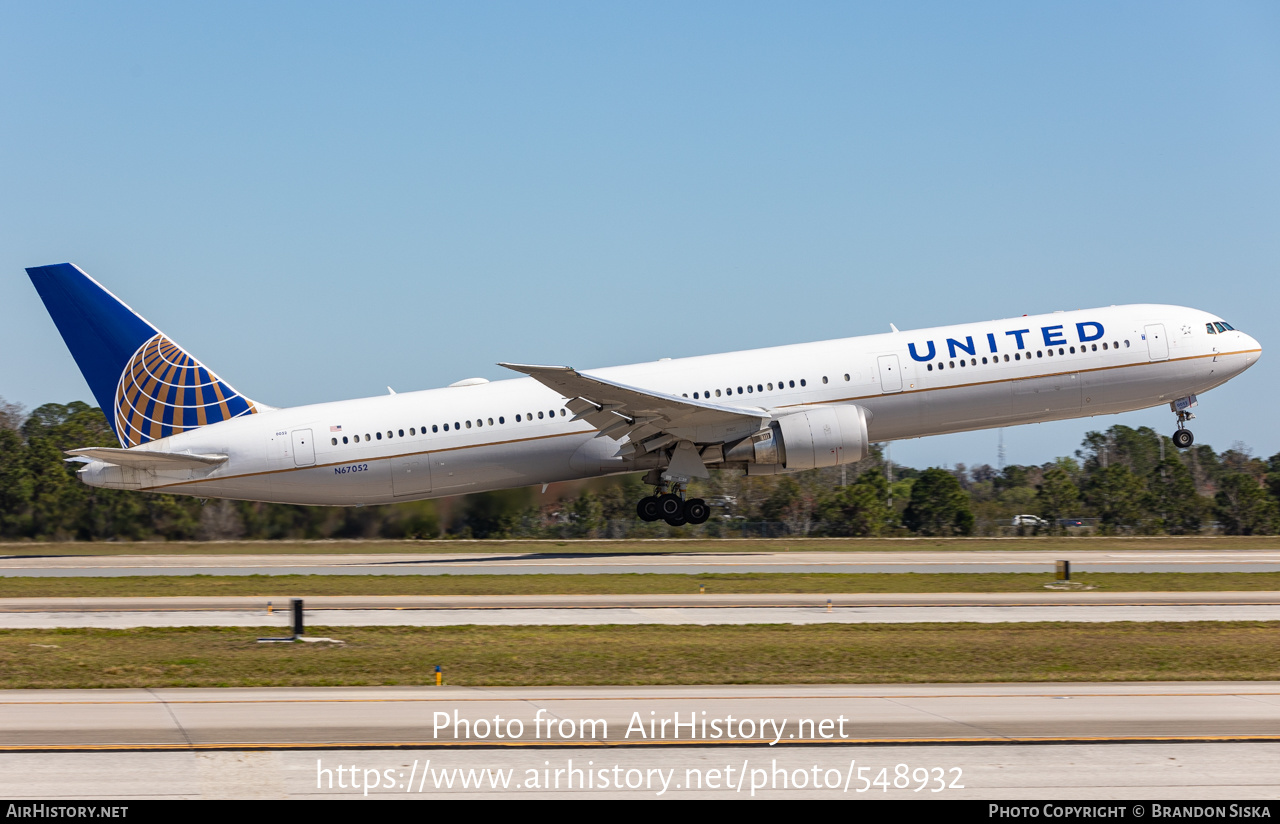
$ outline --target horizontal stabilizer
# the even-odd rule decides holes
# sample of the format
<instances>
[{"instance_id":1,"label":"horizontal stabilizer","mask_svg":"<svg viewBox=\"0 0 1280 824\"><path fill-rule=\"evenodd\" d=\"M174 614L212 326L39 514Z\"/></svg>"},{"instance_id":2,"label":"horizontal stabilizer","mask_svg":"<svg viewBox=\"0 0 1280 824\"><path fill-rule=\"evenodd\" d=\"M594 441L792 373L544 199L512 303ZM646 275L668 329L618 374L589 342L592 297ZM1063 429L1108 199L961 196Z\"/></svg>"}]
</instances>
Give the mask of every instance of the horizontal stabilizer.
<instances>
[{"instance_id":1,"label":"horizontal stabilizer","mask_svg":"<svg viewBox=\"0 0 1280 824\"><path fill-rule=\"evenodd\" d=\"M145 450L98 447L67 450L66 454L78 458L82 457L102 461L106 463L138 469L153 470L195 468L205 468L221 464L228 460L228 455L217 454L167 453Z\"/></svg>"}]
</instances>

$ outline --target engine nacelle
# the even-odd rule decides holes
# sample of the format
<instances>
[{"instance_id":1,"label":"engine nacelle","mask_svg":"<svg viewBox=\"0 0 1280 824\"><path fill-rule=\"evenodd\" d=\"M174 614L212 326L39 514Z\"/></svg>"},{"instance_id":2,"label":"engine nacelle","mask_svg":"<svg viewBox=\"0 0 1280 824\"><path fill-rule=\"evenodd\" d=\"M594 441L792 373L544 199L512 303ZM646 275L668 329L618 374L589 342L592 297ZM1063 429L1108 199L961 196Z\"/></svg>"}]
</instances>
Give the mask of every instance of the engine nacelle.
<instances>
[{"instance_id":1,"label":"engine nacelle","mask_svg":"<svg viewBox=\"0 0 1280 824\"><path fill-rule=\"evenodd\" d=\"M790 472L857 462L868 455L868 443L866 410L856 405L825 405L789 413L772 422L769 428L726 447L724 453L725 462L742 461L760 466L773 465Z\"/></svg>"}]
</instances>

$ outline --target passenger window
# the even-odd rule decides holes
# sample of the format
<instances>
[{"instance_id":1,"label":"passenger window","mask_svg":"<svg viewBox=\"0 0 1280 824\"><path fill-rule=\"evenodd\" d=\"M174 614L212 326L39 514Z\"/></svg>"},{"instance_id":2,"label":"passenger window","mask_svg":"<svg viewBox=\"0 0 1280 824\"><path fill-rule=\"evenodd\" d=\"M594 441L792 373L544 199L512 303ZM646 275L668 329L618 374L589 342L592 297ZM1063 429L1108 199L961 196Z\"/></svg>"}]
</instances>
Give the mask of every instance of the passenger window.
<instances>
[{"instance_id":1,"label":"passenger window","mask_svg":"<svg viewBox=\"0 0 1280 824\"><path fill-rule=\"evenodd\" d=\"M988 358L984 356L982 360L983 365L987 365L988 361Z\"/></svg>"},{"instance_id":2,"label":"passenger window","mask_svg":"<svg viewBox=\"0 0 1280 824\"><path fill-rule=\"evenodd\" d=\"M1071 354L1075 354L1076 350L1074 346L1071 346L1069 350Z\"/></svg>"},{"instance_id":3,"label":"passenger window","mask_svg":"<svg viewBox=\"0 0 1280 824\"><path fill-rule=\"evenodd\" d=\"M432 432L437 434L438 430L438 426L436 425L432 425ZM446 425L446 432L447 430L447 423Z\"/></svg>"},{"instance_id":4,"label":"passenger window","mask_svg":"<svg viewBox=\"0 0 1280 824\"><path fill-rule=\"evenodd\" d=\"M929 371L933 371L933 366L931 363L927 365L927 370Z\"/></svg>"},{"instance_id":5,"label":"passenger window","mask_svg":"<svg viewBox=\"0 0 1280 824\"><path fill-rule=\"evenodd\" d=\"M493 420L492 418L488 418L487 421L488 425L492 426L493 424Z\"/></svg>"},{"instance_id":6,"label":"passenger window","mask_svg":"<svg viewBox=\"0 0 1280 824\"><path fill-rule=\"evenodd\" d=\"M737 391L739 395L743 393L743 389L740 385L737 389Z\"/></svg>"},{"instance_id":7,"label":"passenger window","mask_svg":"<svg viewBox=\"0 0 1280 824\"><path fill-rule=\"evenodd\" d=\"M1037 350L1036 355L1037 358L1043 358L1043 351L1041 350Z\"/></svg>"},{"instance_id":8,"label":"passenger window","mask_svg":"<svg viewBox=\"0 0 1280 824\"><path fill-rule=\"evenodd\" d=\"M1130 344L1129 340L1125 339L1124 344L1125 348L1130 348Z\"/></svg>"},{"instance_id":9,"label":"passenger window","mask_svg":"<svg viewBox=\"0 0 1280 824\"><path fill-rule=\"evenodd\" d=\"M825 386L828 382L827 376L823 376L822 378L822 382Z\"/></svg>"},{"instance_id":10,"label":"passenger window","mask_svg":"<svg viewBox=\"0 0 1280 824\"><path fill-rule=\"evenodd\" d=\"M748 393L752 393L753 391L753 387L750 385L747 386L747 391Z\"/></svg>"},{"instance_id":11,"label":"passenger window","mask_svg":"<svg viewBox=\"0 0 1280 824\"><path fill-rule=\"evenodd\" d=\"M717 389L716 391L715 389L715 395L716 397L720 397L721 395L721 390Z\"/></svg>"},{"instance_id":12,"label":"passenger window","mask_svg":"<svg viewBox=\"0 0 1280 824\"><path fill-rule=\"evenodd\" d=\"M505 424L505 418L501 415L498 420L499 424Z\"/></svg>"},{"instance_id":13,"label":"passenger window","mask_svg":"<svg viewBox=\"0 0 1280 824\"><path fill-rule=\"evenodd\" d=\"M1005 362L1009 362L1010 358L1008 354L1003 355L1003 359Z\"/></svg>"},{"instance_id":14,"label":"passenger window","mask_svg":"<svg viewBox=\"0 0 1280 824\"><path fill-rule=\"evenodd\" d=\"M404 431L405 430L401 429L399 431L398 429L398 434L400 437L404 437Z\"/></svg>"},{"instance_id":15,"label":"passenger window","mask_svg":"<svg viewBox=\"0 0 1280 824\"><path fill-rule=\"evenodd\" d=\"M342 438L343 444L347 444L349 443L347 435Z\"/></svg>"},{"instance_id":16,"label":"passenger window","mask_svg":"<svg viewBox=\"0 0 1280 824\"><path fill-rule=\"evenodd\" d=\"M381 432L377 432L376 434L376 438L379 440L383 439L382 438L382 434Z\"/></svg>"},{"instance_id":17,"label":"passenger window","mask_svg":"<svg viewBox=\"0 0 1280 824\"><path fill-rule=\"evenodd\" d=\"M411 427L410 432L410 436L414 436L416 433L415 428Z\"/></svg>"},{"instance_id":18,"label":"passenger window","mask_svg":"<svg viewBox=\"0 0 1280 824\"><path fill-rule=\"evenodd\" d=\"M477 419L476 424L477 428L483 427L484 423L483 419Z\"/></svg>"},{"instance_id":19,"label":"passenger window","mask_svg":"<svg viewBox=\"0 0 1280 824\"><path fill-rule=\"evenodd\" d=\"M800 382L800 386L804 388L807 384L805 379L801 379Z\"/></svg>"},{"instance_id":20,"label":"passenger window","mask_svg":"<svg viewBox=\"0 0 1280 824\"><path fill-rule=\"evenodd\" d=\"M794 380L790 380L792 381L789 381L789 387L794 389L795 385L795 384ZM803 386L803 381L802 384Z\"/></svg>"},{"instance_id":21,"label":"passenger window","mask_svg":"<svg viewBox=\"0 0 1280 824\"><path fill-rule=\"evenodd\" d=\"M1016 360L1021 360L1021 356L1020 353L1015 353L1014 358Z\"/></svg>"},{"instance_id":22,"label":"passenger window","mask_svg":"<svg viewBox=\"0 0 1280 824\"><path fill-rule=\"evenodd\" d=\"M845 373L844 375L844 379L847 383L851 380L850 375L849 373Z\"/></svg>"},{"instance_id":23,"label":"passenger window","mask_svg":"<svg viewBox=\"0 0 1280 824\"><path fill-rule=\"evenodd\" d=\"M757 384L756 388L758 392L763 392L764 390L762 385L758 384Z\"/></svg>"},{"instance_id":24,"label":"passenger window","mask_svg":"<svg viewBox=\"0 0 1280 824\"><path fill-rule=\"evenodd\" d=\"M559 415L562 417L566 415L566 412L564 408L559 409Z\"/></svg>"},{"instance_id":25,"label":"passenger window","mask_svg":"<svg viewBox=\"0 0 1280 824\"><path fill-rule=\"evenodd\" d=\"M472 426L472 424L470 420L469 419L466 423L466 428L470 429Z\"/></svg>"},{"instance_id":26,"label":"passenger window","mask_svg":"<svg viewBox=\"0 0 1280 824\"><path fill-rule=\"evenodd\" d=\"M336 436L335 438L331 438L331 444L335 446L337 445L337 441Z\"/></svg>"},{"instance_id":27,"label":"passenger window","mask_svg":"<svg viewBox=\"0 0 1280 824\"><path fill-rule=\"evenodd\" d=\"M540 411L538 413L538 419L543 419L544 417L544 413Z\"/></svg>"},{"instance_id":28,"label":"passenger window","mask_svg":"<svg viewBox=\"0 0 1280 824\"><path fill-rule=\"evenodd\" d=\"M695 399L699 399L699 392L695 391L693 394L693 398Z\"/></svg>"},{"instance_id":29,"label":"passenger window","mask_svg":"<svg viewBox=\"0 0 1280 824\"><path fill-rule=\"evenodd\" d=\"M445 432L451 431L450 430L450 426L447 422L443 426Z\"/></svg>"},{"instance_id":30,"label":"passenger window","mask_svg":"<svg viewBox=\"0 0 1280 824\"><path fill-rule=\"evenodd\" d=\"M1094 351L1096 352L1098 348L1097 345L1098 344L1092 344L1092 351Z\"/></svg>"},{"instance_id":31,"label":"passenger window","mask_svg":"<svg viewBox=\"0 0 1280 824\"><path fill-rule=\"evenodd\" d=\"M1104 351L1108 349L1108 346L1106 342L1105 341L1102 345L1102 347Z\"/></svg>"},{"instance_id":32,"label":"passenger window","mask_svg":"<svg viewBox=\"0 0 1280 824\"><path fill-rule=\"evenodd\" d=\"M455 421L453 426L455 430L459 430L462 428L460 423Z\"/></svg>"},{"instance_id":33,"label":"passenger window","mask_svg":"<svg viewBox=\"0 0 1280 824\"><path fill-rule=\"evenodd\" d=\"M962 358L959 362L960 367L962 367L962 368L966 366L966 363Z\"/></svg>"}]
</instances>

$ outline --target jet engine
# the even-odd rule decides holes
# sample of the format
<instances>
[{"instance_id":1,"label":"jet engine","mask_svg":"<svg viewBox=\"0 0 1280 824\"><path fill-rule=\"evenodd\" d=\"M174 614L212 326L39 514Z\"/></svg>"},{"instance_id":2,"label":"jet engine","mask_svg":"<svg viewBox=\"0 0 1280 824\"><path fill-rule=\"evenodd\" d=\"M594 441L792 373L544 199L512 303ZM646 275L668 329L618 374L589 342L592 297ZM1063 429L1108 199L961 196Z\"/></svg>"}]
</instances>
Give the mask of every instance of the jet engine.
<instances>
[{"instance_id":1,"label":"jet engine","mask_svg":"<svg viewBox=\"0 0 1280 824\"><path fill-rule=\"evenodd\" d=\"M868 455L867 414L864 408L854 405L824 405L785 414L771 422L769 427L746 438L724 447L724 462L743 462L759 465L760 470L769 465L789 472L857 462ZM767 471L758 474L772 474Z\"/></svg>"}]
</instances>

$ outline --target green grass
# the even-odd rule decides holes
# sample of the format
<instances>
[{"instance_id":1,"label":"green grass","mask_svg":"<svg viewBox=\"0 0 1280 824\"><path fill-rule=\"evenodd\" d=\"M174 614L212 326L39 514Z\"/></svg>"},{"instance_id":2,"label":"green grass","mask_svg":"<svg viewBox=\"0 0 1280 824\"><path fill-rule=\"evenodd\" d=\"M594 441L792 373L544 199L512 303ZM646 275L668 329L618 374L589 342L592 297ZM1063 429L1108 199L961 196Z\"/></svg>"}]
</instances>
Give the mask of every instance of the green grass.
<instances>
[{"instance_id":1,"label":"green grass","mask_svg":"<svg viewBox=\"0 0 1280 824\"><path fill-rule=\"evenodd\" d=\"M704 584L708 593L879 593L1042 592L1053 573L775 573L512 575L308 575L80 577L0 577L0 597L290 596L363 595L691 594ZM1094 573L1073 575L1073 580L1109 592L1144 591L1280 591L1280 572L1246 573Z\"/></svg>"},{"instance_id":2,"label":"green grass","mask_svg":"<svg viewBox=\"0 0 1280 824\"><path fill-rule=\"evenodd\" d=\"M620 626L578 627L312 628L308 635L340 638L346 644L257 644L256 637L278 633L278 628L0 630L0 688L120 688L379 685L432 683L434 666L442 665L447 684L472 686L535 685L753 684L1203 680L1280 680L1280 622L1124 623L944 624L807 626Z\"/></svg>"},{"instance_id":3,"label":"green grass","mask_svg":"<svg viewBox=\"0 0 1280 824\"><path fill-rule=\"evenodd\" d=\"M1094 550L1227 550L1280 548L1280 536L1158 536L1150 537L897 538L673 539L625 540L542 540L318 541L166 542L78 542L12 543L0 544L0 556L101 555L383 554L504 553L525 554L657 554L679 552L885 551Z\"/></svg>"}]
</instances>

